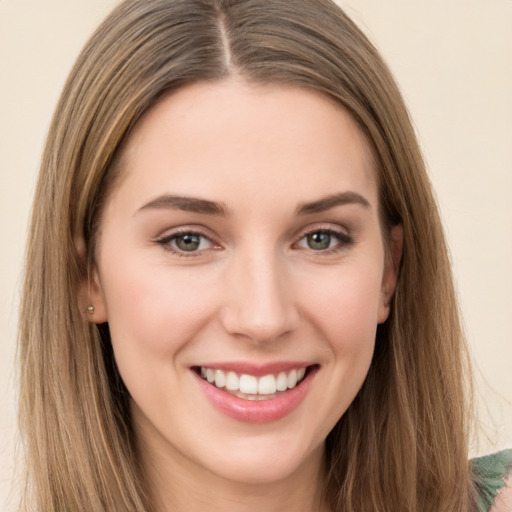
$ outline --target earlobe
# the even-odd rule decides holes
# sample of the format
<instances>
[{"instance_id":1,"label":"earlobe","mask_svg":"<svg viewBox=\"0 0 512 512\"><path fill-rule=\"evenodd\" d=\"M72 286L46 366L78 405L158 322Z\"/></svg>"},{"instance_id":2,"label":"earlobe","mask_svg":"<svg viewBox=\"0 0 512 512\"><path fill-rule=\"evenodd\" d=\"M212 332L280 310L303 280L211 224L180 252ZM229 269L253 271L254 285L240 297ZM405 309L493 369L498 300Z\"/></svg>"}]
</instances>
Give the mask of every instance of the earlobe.
<instances>
[{"instance_id":1,"label":"earlobe","mask_svg":"<svg viewBox=\"0 0 512 512\"><path fill-rule=\"evenodd\" d=\"M384 323L389 316L391 300L395 290L396 286L403 249L403 226L400 224L392 227L391 232L389 248L387 252L386 257L381 288L381 292L378 316L378 323Z\"/></svg>"},{"instance_id":2,"label":"earlobe","mask_svg":"<svg viewBox=\"0 0 512 512\"><path fill-rule=\"evenodd\" d=\"M87 316L88 320L97 324L105 323L108 319L103 291L97 270L96 268L93 268L87 278L87 289L88 303L86 308L87 310Z\"/></svg>"},{"instance_id":3,"label":"earlobe","mask_svg":"<svg viewBox=\"0 0 512 512\"><path fill-rule=\"evenodd\" d=\"M105 300L98 272L96 267L88 268L85 244L82 238L75 240L75 245L82 272L82 279L79 288L78 304L80 309L88 321L98 324L105 323L107 319Z\"/></svg>"}]
</instances>

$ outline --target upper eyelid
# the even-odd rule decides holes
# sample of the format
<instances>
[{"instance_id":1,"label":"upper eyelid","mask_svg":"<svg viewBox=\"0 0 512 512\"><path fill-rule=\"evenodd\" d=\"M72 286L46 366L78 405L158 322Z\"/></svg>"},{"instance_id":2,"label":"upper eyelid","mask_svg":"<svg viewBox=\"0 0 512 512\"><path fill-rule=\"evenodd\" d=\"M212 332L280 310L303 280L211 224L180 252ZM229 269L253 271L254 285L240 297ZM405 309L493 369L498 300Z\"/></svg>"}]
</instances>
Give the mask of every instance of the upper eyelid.
<instances>
[{"instance_id":1,"label":"upper eyelid","mask_svg":"<svg viewBox=\"0 0 512 512\"><path fill-rule=\"evenodd\" d=\"M175 238L177 238L181 236L190 235L201 237L206 239L213 243L215 243L210 236L207 235L201 232L200 232L188 230L184 231L178 231L165 235L163 235L157 238L157 240L171 240Z\"/></svg>"},{"instance_id":2,"label":"upper eyelid","mask_svg":"<svg viewBox=\"0 0 512 512\"><path fill-rule=\"evenodd\" d=\"M163 230L161 234L157 235L154 239L155 241L176 237L180 235L191 234L201 236L215 243L218 243L215 241L216 237L207 230L201 227L197 226L192 226L188 227L180 227Z\"/></svg>"},{"instance_id":3,"label":"upper eyelid","mask_svg":"<svg viewBox=\"0 0 512 512\"><path fill-rule=\"evenodd\" d=\"M325 232L329 233L338 234L342 236L352 236L350 231L348 228L344 228L338 225L334 225L329 223L319 223L318 225L309 227L299 230L296 236L297 240L299 240L308 235L317 232Z\"/></svg>"}]
</instances>

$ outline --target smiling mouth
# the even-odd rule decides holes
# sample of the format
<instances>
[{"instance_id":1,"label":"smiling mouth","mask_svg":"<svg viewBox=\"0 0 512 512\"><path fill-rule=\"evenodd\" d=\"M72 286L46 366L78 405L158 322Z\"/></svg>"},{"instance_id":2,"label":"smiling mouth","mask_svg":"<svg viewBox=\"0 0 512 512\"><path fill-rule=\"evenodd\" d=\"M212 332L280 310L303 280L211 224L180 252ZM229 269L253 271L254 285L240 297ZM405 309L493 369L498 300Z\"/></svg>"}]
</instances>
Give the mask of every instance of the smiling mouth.
<instances>
[{"instance_id":1,"label":"smiling mouth","mask_svg":"<svg viewBox=\"0 0 512 512\"><path fill-rule=\"evenodd\" d=\"M267 400L275 398L294 388L303 381L314 365L299 368L268 375L256 376L244 373L240 374L233 371L227 371L204 367L198 367L194 368L197 374L204 380L213 386L234 396L248 400Z\"/></svg>"}]
</instances>

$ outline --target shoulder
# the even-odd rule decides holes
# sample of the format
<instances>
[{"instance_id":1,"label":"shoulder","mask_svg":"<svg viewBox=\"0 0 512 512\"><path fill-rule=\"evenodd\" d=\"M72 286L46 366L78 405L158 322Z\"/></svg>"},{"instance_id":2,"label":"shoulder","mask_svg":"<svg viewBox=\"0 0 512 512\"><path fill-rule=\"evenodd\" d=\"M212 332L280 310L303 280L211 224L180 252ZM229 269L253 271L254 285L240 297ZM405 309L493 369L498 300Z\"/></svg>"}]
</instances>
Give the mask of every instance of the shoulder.
<instances>
[{"instance_id":1,"label":"shoulder","mask_svg":"<svg viewBox=\"0 0 512 512\"><path fill-rule=\"evenodd\" d=\"M512 476L508 476L505 481L505 486L500 489L492 507L489 512L512 512Z\"/></svg>"},{"instance_id":2,"label":"shoulder","mask_svg":"<svg viewBox=\"0 0 512 512\"><path fill-rule=\"evenodd\" d=\"M500 452L473 459L471 462L475 487L478 493L479 503L479 511L484 512L512 512L512 450L505 450Z\"/></svg>"}]
</instances>

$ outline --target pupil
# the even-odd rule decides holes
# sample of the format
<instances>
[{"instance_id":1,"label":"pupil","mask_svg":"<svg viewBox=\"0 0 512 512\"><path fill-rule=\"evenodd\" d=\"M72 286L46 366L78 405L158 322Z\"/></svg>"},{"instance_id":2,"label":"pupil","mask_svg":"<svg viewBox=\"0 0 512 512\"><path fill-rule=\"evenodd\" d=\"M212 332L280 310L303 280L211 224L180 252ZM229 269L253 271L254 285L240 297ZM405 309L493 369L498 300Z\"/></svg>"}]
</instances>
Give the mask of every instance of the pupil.
<instances>
[{"instance_id":1,"label":"pupil","mask_svg":"<svg viewBox=\"0 0 512 512\"><path fill-rule=\"evenodd\" d=\"M311 249L317 250L321 250L329 248L331 239L330 235L326 233L315 233L308 235L308 244Z\"/></svg>"},{"instance_id":2,"label":"pupil","mask_svg":"<svg viewBox=\"0 0 512 512\"><path fill-rule=\"evenodd\" d=\"M182 235L177 238L176 243L179 249L185 251L193 251L198 249L200 242L199 236L191 234L186 235Z\"/></svg>"}]
</instances>

